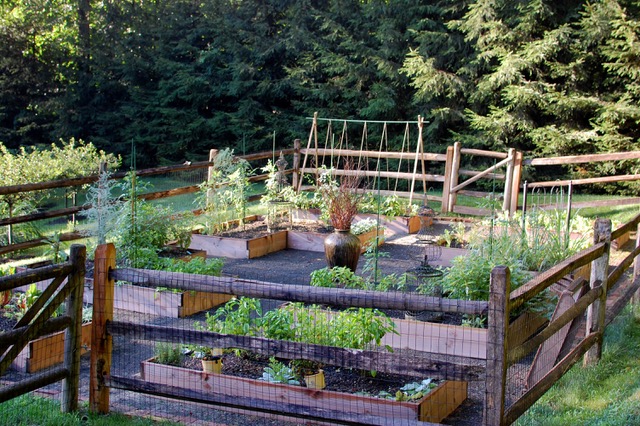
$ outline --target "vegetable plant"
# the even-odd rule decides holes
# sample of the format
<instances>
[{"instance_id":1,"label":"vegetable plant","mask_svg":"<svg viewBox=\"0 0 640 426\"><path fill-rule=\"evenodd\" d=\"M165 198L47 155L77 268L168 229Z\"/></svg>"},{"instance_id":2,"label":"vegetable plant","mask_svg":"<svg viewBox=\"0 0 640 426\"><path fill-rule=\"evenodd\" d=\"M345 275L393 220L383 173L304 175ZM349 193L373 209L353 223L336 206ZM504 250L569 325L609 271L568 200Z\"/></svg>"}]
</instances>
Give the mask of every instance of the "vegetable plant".
<instances>
[{"instance_id":1,"label":"vegetable plant","mask_svg":"<svg viewBox=\"0 0 640 426\"><path fill-rule=\"evenodd\" d=\"M293 369L283 363L278 361L272 356L269 361L269 365L265 367L262 376L262 380L272 383L278 383L294 385L300 385L300 381L296 379L296 375Z\"/></svg>"}]
</instances>

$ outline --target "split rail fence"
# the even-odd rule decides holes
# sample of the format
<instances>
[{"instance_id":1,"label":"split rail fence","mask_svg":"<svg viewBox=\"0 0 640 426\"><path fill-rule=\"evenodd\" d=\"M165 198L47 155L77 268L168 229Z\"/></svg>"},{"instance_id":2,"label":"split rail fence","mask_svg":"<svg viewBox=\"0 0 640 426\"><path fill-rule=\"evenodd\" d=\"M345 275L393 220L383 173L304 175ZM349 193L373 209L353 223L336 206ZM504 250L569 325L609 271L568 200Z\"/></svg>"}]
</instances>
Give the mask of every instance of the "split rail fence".
<instances>
[{"instance_id":1,"label":"split rail fence","mask_svg":"<svg viewBox=\"0 0 640 426\"><path fill-rule=\"evenodd\" d=\"M63 263L30 270L0 277L0 292L10 291L16 288L45 280L51 281L20 319L12 330L0 333L0 375L4 375L19 354L35 339L65 330L63 364L29 376L14 383L0 387L0 403L41 388L52 383L62 381L61 409L65 412L77 411L79 394L83 296L85 277L86 247L74 244L71 248L69 261ZM61 316L54 317L54 313L63 302L67 303L65 313ZM45 347L43 352L48 352L50 356L54 351L52 347Z\"/></svg>"}]
</instances>

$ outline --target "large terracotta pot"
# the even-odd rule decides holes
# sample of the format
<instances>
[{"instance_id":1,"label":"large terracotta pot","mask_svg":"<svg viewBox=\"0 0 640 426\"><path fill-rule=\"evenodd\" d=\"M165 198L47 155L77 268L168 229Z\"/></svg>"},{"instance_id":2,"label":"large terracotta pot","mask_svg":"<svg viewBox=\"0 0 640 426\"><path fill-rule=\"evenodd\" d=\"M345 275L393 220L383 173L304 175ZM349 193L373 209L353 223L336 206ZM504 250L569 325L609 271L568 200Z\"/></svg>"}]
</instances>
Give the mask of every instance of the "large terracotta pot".
<instances>
[{"instance_id":1,"label":"large terracotta pot","mask_svg":"<svg viewBox=\"0 0 640 426\"><path fill-rule=\"evenodd\" d=\"M337 229L331 234L325 238L324 243L325 255L327 263L330 268L337 266L342 266L347 267L354 272L356 271L361 249L361 243L358 237L351 233L350 230L341 230Z\"/></svg>"}]
</instances>

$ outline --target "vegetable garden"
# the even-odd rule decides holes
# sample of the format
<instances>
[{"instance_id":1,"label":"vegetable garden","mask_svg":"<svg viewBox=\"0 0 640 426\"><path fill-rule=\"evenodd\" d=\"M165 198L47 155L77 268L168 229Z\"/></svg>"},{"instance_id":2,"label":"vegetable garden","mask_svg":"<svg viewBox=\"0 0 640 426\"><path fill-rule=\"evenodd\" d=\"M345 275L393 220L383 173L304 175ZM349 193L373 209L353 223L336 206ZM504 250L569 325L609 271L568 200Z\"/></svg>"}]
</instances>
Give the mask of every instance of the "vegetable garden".
<instances>
[{"instance_id":1,"label":"vegetable garden","mask_svg":"<svg viewBox=\"0 0 640 426\"><path fill-rule=\"evenodd\" d=\"M299 140L276 160L276 152L236 157L229 150L212 151L211 161L117 175L106 172L88 177L0 188L0 196L89 183L90 205L32 213L2 219L1 225L18 225L2 254L35 248L52 238L27 239L20 227L32 221L83 213L94 226L90 234L57 234L58 242L78 236L92 245L83 299L93 306L91 356L83 361L90 383L80 387L92 410L105 412L125 406L155 414L148 401L178 400L249 415L346 423L391 424L512 424L576 362L597 363L604 329L634 295L640 285L632 268L640 248L629 250L629 236L637 231L640 214L615 227L604 218L586 226L573 211L572 188L540 195L545 182L521 183L522 164L552 164L539 159L527 160L514 150L505 154L466 150L457 145L440 154L425 153L420 134L421 120L400 126L418 125L418 138L402 152L384 152L387 123L378 150L348 144L348 130L336 139L327 127L324 148L318 144L321 120L315 116L306 149ZM355 199L359 207L345 219L351 230L370 234L358 243L358 266L322 268L323 228L338 227L334 202L343 206ZM55 264L0 277L0 291L9 291L33 282L41 292L35 309L46 309L37 321L56 324L60 319L47 320L48 283ZM205 182L150 193L140 180L147 175L207 170ZM301 262L288 271L273 263L257 277L242 276L242 266L275 258L297 258L299 251L315 268L310 278ZM190 211L160 206L154 200L195 193L200 205ZM470 154L490 159L483 171L464 170L461 156ZM564 158L566 162L635 160L637 152L598 158ZM325 372L324 387L312 389L307 374ZM46 384L27 373L10 373L6 379ZM4 401L33 386L18 384L4 392ZM198 250L204 250L196 260L167 258ZM483 200L474 206L460 206L463 196ZM453 213L487 214L484 220L463 218ZM12 331L1 335L6 345L17 345ZM11 361L7 352L0 363L5 373ZM260 194L251 184L262 181L265 194ZM259 234L257 243L237 233ZM125 178L120 189L115 184L117 177ZM465 254L454 258L454 249Z\"/></svg>"}]
</instances>

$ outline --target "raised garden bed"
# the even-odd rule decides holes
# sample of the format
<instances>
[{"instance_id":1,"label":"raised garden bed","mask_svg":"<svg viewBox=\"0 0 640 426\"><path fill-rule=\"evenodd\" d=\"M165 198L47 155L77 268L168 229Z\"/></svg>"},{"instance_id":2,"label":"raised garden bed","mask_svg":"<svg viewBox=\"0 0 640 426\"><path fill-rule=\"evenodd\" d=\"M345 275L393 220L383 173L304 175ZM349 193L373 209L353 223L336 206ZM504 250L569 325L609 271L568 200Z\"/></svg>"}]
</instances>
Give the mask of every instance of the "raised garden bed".
<instances>
[{"instance_id":1,"label":"raised garden bed","mask_svg":"<svg viewBox=\"0 0 640 426\"><path fill-rule=\"evenodd\" d=\"M64 340L65 332L61 331L29 342L12 363L11 367L18 371L30 373L34 373L44 369L63 362L64 358ZM91 341L92 323L82 324L81 350L82 355L90 350Z\"/></svg>"},{"instance_id":2,"label":"raised garden bed","mask_svg":"<svg viewBox=\"0 0 640 426\"><path fill-rule=\"evenodd\" d=\"M171 366L154 363L151 359L141 362L141 379L154 384L181 387L197 392L223 394L229 397L246 398L250 400L293 404L318 410L339 411L346 414L374 416L380 419L380 424L388 423L390 419L404 419L434 422L439 422L451 414L467 397L467 383L460 381L445 381L423 398L414 402L398 401L334 391L309 389L305 387L271 383L260 380L215 373L207 373L182 367Z\"/></svg>"},{"instance_id":3,"label":"raised garden bed","mask_svg":"<svg viewBox=\"0 0 640 426\"><path fill-rule=\"evenodd\" d=\"M152 315L171 317L175 318L188 316L214 307L226 303L234 296L225 294L202 292L175 292L167 290L160 290L128 284L116 284L114 291L114 308Z\"/></svg>"},{"instance_id":4,"label":"raised garden bed","mask_svg":"<svg viewBox=\"0 0 640 426\"><path fill-rule=\"evenodd\" d=\"M208 256L233 258L238 259L250 259L259 257L285 249L304 250L318 252L324 252L323 240L329 234L312 230L319 228L328 229L315 219L299 221L294 225L294 229L276 231L270 233L266 232L266 224L260 226L260 222L257 216L246 217L245 222L252 224L245 230L238 228L219 235L205 235L195 232L192 236L190 248L204 250ZM376 234L375 229L359 236L363 245L363 251L366 250L366 245ZM378 229L378 235L384 237L385 229ZM378 245L383 244L385 238L378 238Z\"/></svg>"}]
</instances>

